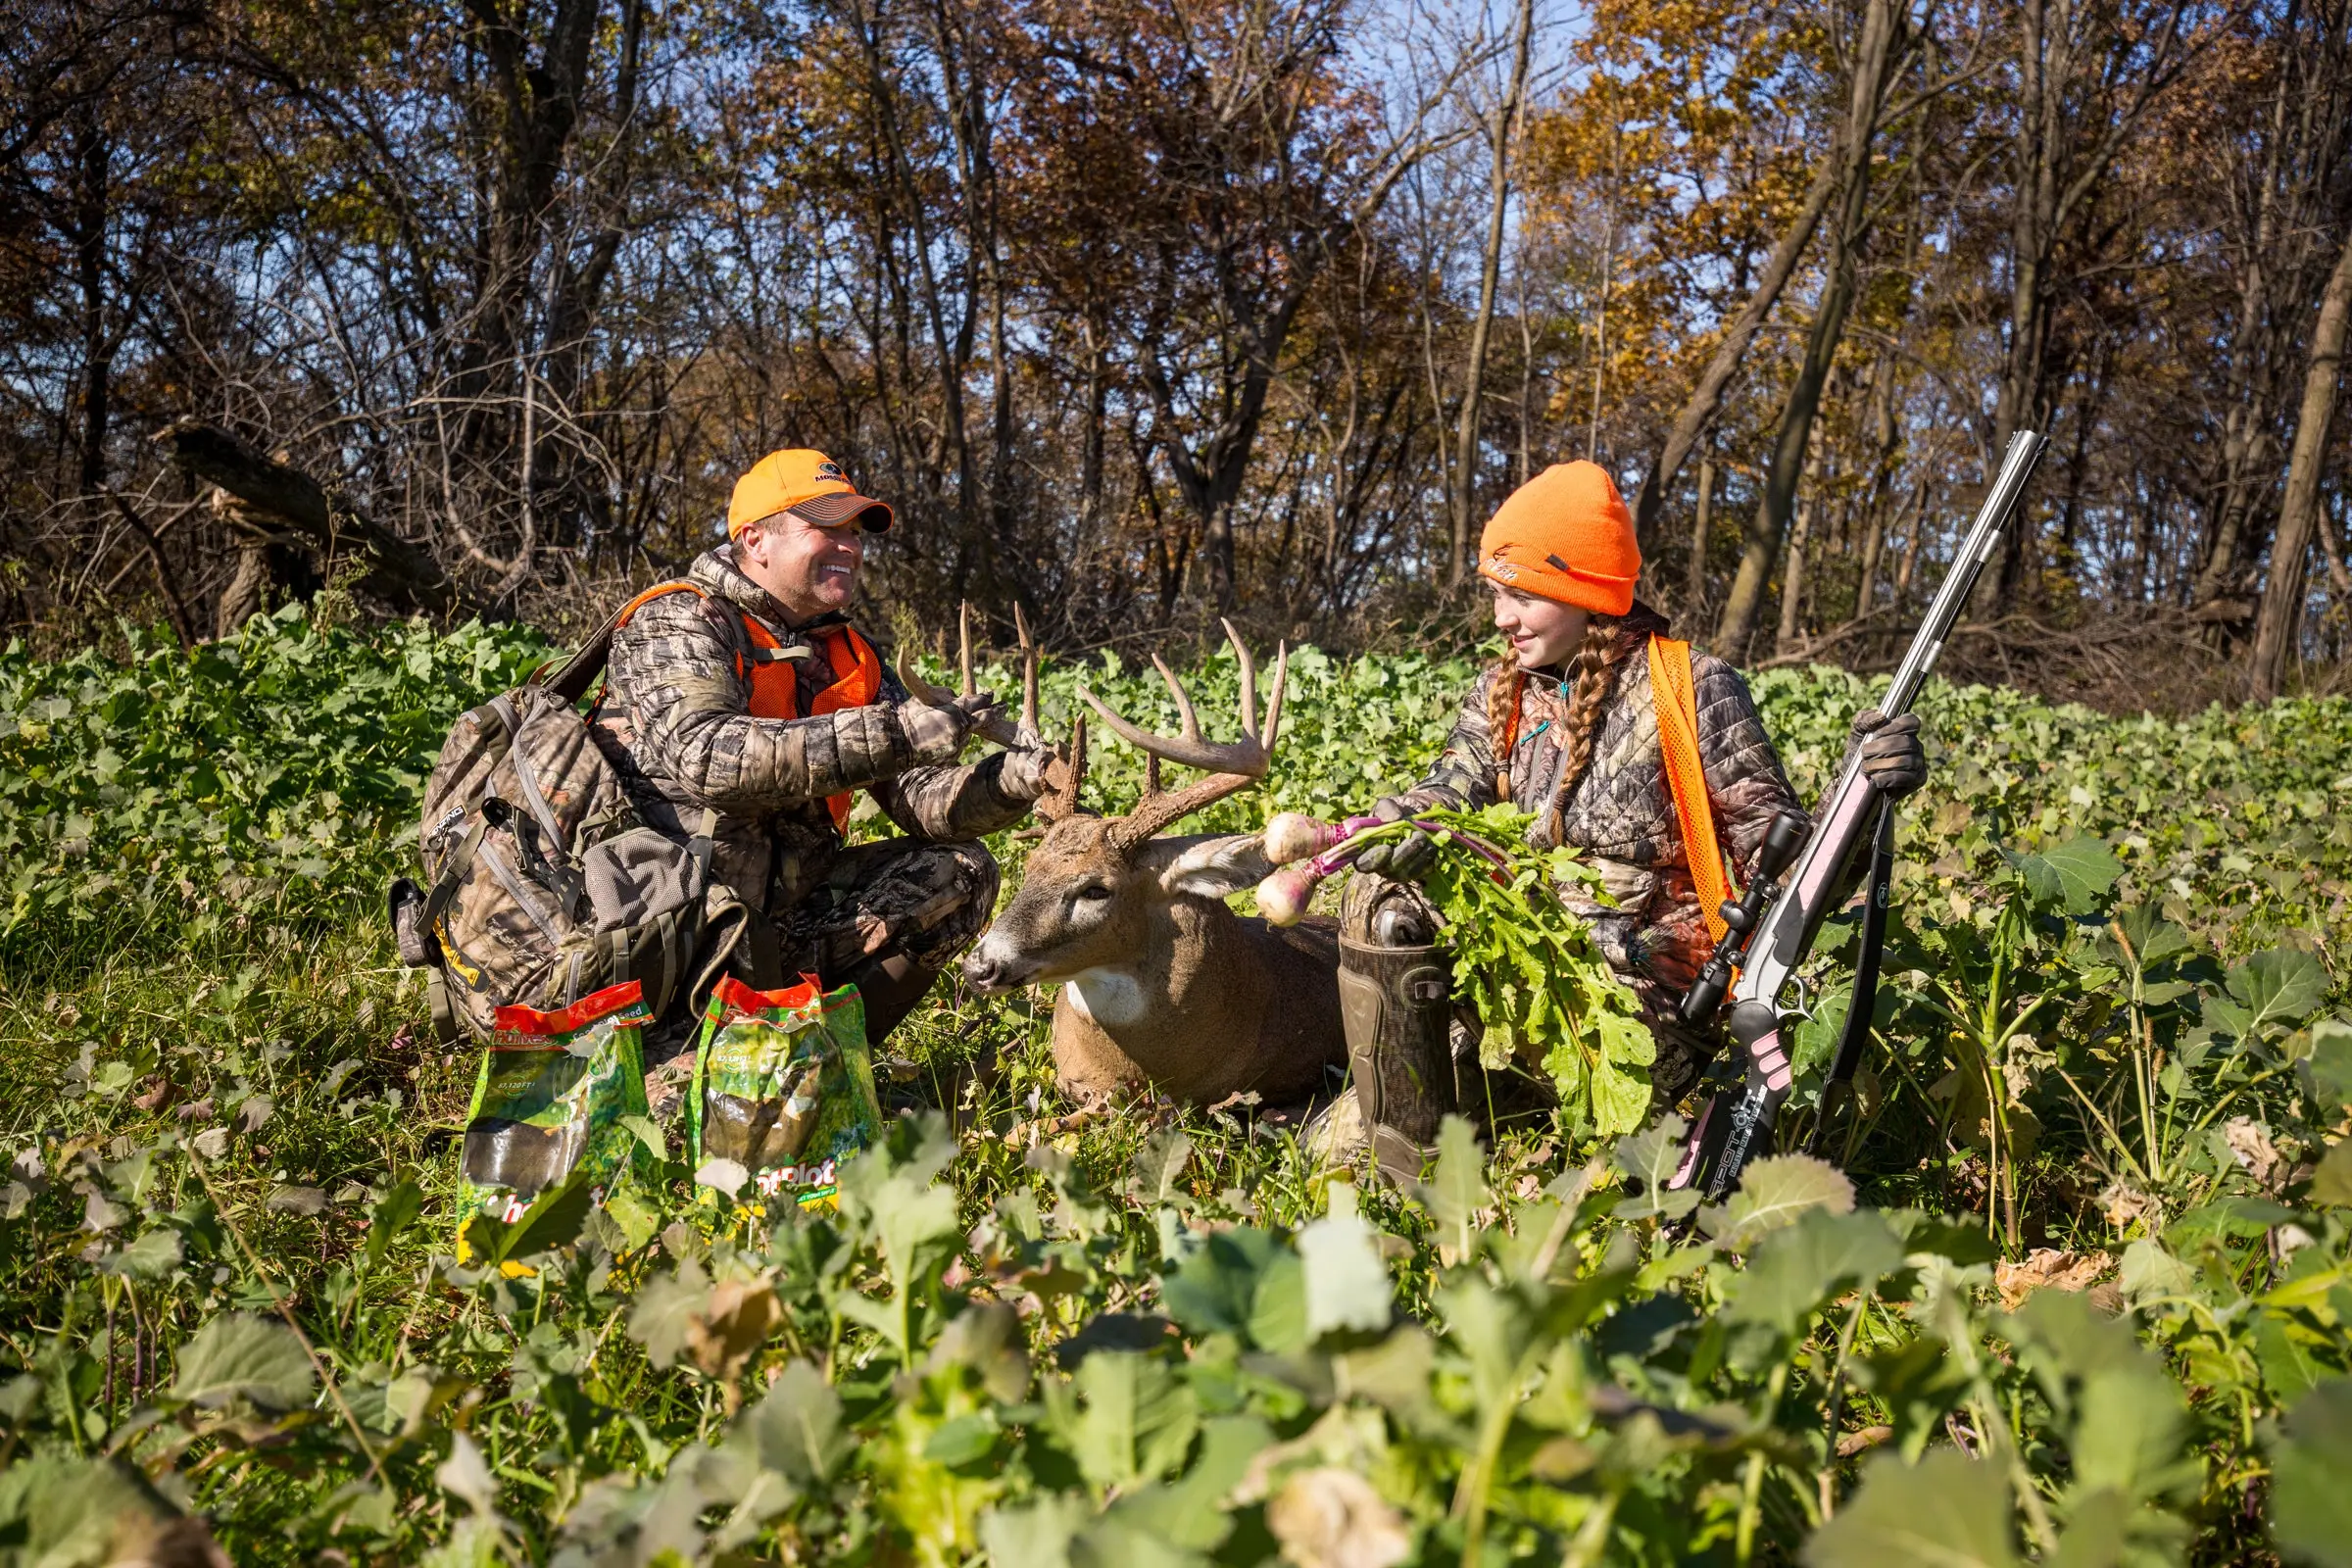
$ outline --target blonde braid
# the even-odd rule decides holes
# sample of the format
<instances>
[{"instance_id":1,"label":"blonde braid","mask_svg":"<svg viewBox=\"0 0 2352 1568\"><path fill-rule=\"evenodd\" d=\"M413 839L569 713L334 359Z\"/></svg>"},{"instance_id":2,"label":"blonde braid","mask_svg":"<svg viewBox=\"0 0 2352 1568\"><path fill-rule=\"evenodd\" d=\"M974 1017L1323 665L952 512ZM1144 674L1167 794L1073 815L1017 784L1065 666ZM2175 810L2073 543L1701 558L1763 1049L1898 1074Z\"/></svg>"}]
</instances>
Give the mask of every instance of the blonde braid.
<instances>
[{"instance_id":1,"label":"blonde braid","mask_svg":"<svg viewBox=\"0 0 2352 1568\"><path fill-rule=\"evenodd\" d=\"M1516 738L1514 720L1525 685L1525 676L1514 656L1506 652L1495 665L1488 688L1486 714L1494 766L1493 783L1497 800L1506 803L1511 799L1509 774Z\"/></svg>"},{"instance_id":2,"label":"blonde braid","mask_svg":"<svg viewBox=\"0 0 2352 1568\"><path fill-rule=\"evenodd\" d=\"M1563 760L1547 819L1553 843L1560 842L1567 805L1578 782L1590 765L1603 710L1614 689L1620 667L1637 653L1643 651L1652 635L1664 635L1669 628L1666 618L1639 600L1623 617L1592 617L1577 650L1568 662L1563 683L1568 688L1567 707L1561 721Z\"/></svg>"},{"instance_id":3,"label":"blonde braid","mask_svg":"<svg viewBox=\"0 0 2352 1568\"><path fill-rule=\"evenodd\" d=\"M1562 760L1547 816L1553 841L1558 842L1567 802L1575 786L1589 766L1596 739L1600 714L1612 690L1622 655L1618 654L1620 619L1596 616L1590 620L1578 648L1566 664L1562 684L1567 690L1566 710L1560 721Z\"/></svg>"}]
</instances>

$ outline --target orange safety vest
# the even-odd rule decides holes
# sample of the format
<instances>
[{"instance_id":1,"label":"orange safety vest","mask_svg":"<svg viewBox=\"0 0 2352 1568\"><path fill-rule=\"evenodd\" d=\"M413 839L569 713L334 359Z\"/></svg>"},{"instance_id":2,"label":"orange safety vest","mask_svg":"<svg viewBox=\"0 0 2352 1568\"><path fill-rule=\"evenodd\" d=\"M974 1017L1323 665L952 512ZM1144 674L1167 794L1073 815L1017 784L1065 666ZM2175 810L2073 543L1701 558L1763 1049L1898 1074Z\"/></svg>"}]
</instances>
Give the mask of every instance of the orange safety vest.
<instances>
[{"instance_id":1,"label":"orange safety vest","mask_svg":"<svg viewBox=\"0 0 2352 1568\"><path fill-rule=\"evenodd\" d=\"M847 624L820 630L815 640L827 657L835 680L814 697L808 716L819 716L846 709L872 705L882 689L882 663L871 644ZM744 654L736 654L737 674L751 685L749 711L753 717L773 720L799 719L799 678L790 661L764 656L783 646L764 624L750 613L739 612L755 656L747 671ZM625 605L614 621L615 630L626 623L637 609L656 597L686 590L708 601L709 593L690 582L671 582L649 589ZM837 832L845 832L855 800L851 791L828 796L826 803Z\"/></svg>"},{"instance_id":2,"label":"orange safety vest","mask_svg":"<svg viewBox=\"0 0 2352 1568\"><path fill-rule=\"evenodd\" d=\"M1716 830L1699 749L1692 668L1689 642L1651 636L1647 649L1661 754L1702 916L1711 939L1719 944L1728 930L1718 907L1730 899L1730 886ZM1508 765L1518 738L1519 710L1514 701L1495 747L1497 795L1508 799Z\"/></svg>"}]
</instances>

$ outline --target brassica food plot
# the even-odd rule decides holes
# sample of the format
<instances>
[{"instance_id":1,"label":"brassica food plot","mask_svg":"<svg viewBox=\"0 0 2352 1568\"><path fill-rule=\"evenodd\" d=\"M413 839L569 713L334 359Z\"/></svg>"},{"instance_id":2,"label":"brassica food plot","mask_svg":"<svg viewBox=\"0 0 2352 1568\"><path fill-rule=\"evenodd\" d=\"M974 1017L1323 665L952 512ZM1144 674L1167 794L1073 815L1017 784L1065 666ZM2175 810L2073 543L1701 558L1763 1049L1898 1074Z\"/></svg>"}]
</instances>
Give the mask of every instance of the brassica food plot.
<instances>
[{"instance_id":1,"label":"brassica food plot","mask_svg":"<svg viewBox=\"0 0 2352 1568\"><path fill-rule=\"evenodd\" d=\"M1044 1038L1051 999L938 994L874 1054L883 1138L833 1172L834 1201L807 1204L691 1148L682 1126L622 1115L626 1155L487 1215L460 1171L478 1054L441 1046L381 924L381 887L410 860L420 776L453 716L547 657L535 638L508 630L318 632L289 612L190 657L160 645L50 663L0 653L0 1562L195 1561L208 1530L234 1562L1088 1564L2352 1562L2341 1494L2352 1462L2352 1034L2342 955L2352 949L2352 703L2297 700L2171 721L2115 718L1984 689L1932 688L1924 707L1936 778L1902 808L1896 907L1869 1054L1819 1158L1777 1153L1720 1209L1667 1190L1681 1129L1574 1115L1486 1139L1457 1119L1421 1186L1399 1194L1242 1104L1202 1113L1147 1102L1100 1112L1057 1096ZM1294 652L1284 739L1264 786L1217 805L1198 830L1252 828L1280 808L1333 817L1410 778L1440 744L1473 662ZM1755 688L1802 798L1820 794L1870 685L1835 671L1781 672ZM1805 1140L1844 1012L1849 917L1808 966L1784 1149ZM1138 723L1174 725L1155 677L1098 662L1085 679ZM1115 809L1141 788L1141 758L1098 742L1092 804ZM1220 652L1186 675L1202 712L1231 711L1235 665ZM1046 674L1046 727L1066 725L1079 669ZM997 845L1013 885L1024 841Z\"/></svg>"}]
</instances>

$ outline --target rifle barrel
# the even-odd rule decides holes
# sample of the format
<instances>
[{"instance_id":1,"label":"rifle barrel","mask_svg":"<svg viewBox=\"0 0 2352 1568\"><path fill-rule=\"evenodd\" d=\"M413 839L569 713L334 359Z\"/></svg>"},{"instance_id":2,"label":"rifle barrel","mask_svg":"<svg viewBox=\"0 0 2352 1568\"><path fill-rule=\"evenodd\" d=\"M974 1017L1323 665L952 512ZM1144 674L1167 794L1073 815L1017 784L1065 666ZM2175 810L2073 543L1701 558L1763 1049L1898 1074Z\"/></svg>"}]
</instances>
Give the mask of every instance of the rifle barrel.
<instances>
[{"instance_id":1,"label":"rifle barrel","mask_svg":"<svg viewBox=\"0 0 2352 1568\"><path fill-rule=\"evenodd\" d=\"M1849 760L1817 810L1814 830L1748 945L1746 961L1732 992L1733 1001L1776 1003L1783 988L1807 952L1829 907L1830 898L1873 817L1876 799L1862 775L1859 755ZM1951 572L1942 583L1880 709L1891 717L1908 710L1988 559L2046 442L2038 433L2023 429L2016 434Z\"/></svg>"},{"instance_id":2,"label":"rifle barrel","mask_svg":"<svg viewBox=\"0 0 2352 1568\"><path fill-rule=\"evenodd\" d=\"M1988 490L1950 573L1946 577L1879 708L1891 718L1909 710L1984 568L1997 548L2011 513L2046 445L2046 438L2029 429L2014 434L2000 468Z\"/></svg>"}]
</instances>

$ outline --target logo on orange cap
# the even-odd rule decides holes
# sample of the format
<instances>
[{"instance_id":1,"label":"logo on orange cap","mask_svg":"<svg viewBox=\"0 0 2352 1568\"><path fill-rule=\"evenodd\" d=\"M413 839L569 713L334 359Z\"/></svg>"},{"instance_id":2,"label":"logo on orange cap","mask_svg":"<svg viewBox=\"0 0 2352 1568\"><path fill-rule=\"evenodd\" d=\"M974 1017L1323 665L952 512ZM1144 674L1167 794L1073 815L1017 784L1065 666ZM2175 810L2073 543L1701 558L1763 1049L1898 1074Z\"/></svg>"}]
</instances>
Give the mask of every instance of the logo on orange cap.
<instances>
[{"instance_id":1,"label":"logo on orange cap","mask_svg":"<svg viewBox=\"0 0 2352 1568\"><path fill-rule=\"evenodd\" d=\"M735 483L727 515L730 538L747 525L785 511L816 526L831 527L857 520L865 532L881 532L891 527L893 511L884 503L858 493L833 460L812 449L783 449L765 456Z\"/></svg>"}]
</instances>

